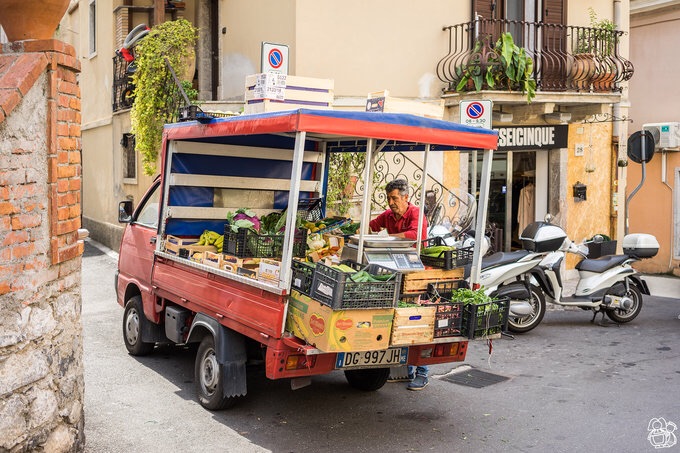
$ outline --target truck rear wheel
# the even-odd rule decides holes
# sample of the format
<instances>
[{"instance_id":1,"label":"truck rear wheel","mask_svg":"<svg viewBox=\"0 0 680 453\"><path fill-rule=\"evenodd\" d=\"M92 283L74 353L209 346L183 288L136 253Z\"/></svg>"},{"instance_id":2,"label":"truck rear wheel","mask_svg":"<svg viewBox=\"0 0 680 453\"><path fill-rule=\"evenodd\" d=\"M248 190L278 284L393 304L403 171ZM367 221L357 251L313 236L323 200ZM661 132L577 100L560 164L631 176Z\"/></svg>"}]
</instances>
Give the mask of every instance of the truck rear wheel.
<instances>
[{"instance_id":1,"label":"truck rear wheel","mask_svg":"<svg viewBox=\"0 0 680 453\"><path fill-rule=\"evenodd\" d=\"M129 299L125 307L123 319L123 336L126 348L131 355L136 356L142 356L147 355L153 351L155 343L144 342L142 339L142 331L144 323L148 322L144 314L143 309L141 296L137 295Z\"/></svg>"},{"instance_id":2,"label":"truck rear wheel","mask_svg":"<svg viewBox=\"0 0 680 453\"><path fill-rule=\"evenodd\" d=\"M365 391L374 391L379 389L384 386L388 379L390 374L390 368L378 368L376 369L369 369L347 370L345 372L346 379L351 386L357 389Z\"/></svg>"},{"instance_id":3,"label":"truck rear wheel","mask_svg":"<svg viewBox=\"0 0 680 453\"><path fill-rule=\"evenodd\" d=\"M219 410L224 409L232 405L235 401L235 397L224 397L224 380L216 354L214 338L210 335L206 335L202 340L198 349L195 364L195 380L199 402L205 408L209 410Z\"/></svg>"}]
</instances>

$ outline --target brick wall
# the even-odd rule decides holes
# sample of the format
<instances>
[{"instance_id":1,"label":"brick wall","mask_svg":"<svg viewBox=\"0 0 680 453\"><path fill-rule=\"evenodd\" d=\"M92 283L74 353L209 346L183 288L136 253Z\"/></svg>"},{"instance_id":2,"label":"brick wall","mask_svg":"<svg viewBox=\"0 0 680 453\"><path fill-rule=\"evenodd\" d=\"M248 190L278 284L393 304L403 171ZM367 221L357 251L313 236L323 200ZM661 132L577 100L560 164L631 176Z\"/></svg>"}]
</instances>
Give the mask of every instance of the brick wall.
<instances>
[{"instance_id":1,"label":"brick wall","mask_svg":"<svg viewBox=\"0 0 680 453\"><path fill-rule=\"evenodd\" d=\"M55 39L2 44L0 55L0 451L49 451L53 452L82 451L84 447L83 388L80 267L83 244L79 239L81 190L80 95L77 79L79 64L73 48Z\"/></svg>"}]
</instances>

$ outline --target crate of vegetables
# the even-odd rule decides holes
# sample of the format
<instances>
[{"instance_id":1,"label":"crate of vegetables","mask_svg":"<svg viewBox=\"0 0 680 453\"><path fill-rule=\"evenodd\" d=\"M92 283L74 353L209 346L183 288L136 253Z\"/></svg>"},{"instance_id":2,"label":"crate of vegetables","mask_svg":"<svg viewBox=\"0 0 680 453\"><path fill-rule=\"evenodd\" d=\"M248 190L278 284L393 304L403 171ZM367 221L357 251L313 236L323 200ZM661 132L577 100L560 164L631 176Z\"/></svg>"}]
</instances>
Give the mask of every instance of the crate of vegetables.
<instances>
[{"instance_id":1,"label":"crate of vegetables","mask_svg":"<svg viewBox=\"0 0 680 453\"><path fill-rule=\"evenodd\" d=\"M422 244L420 257L423 264L427 266L437 267L448 270L464 266L472 261L474 246L463 247L447 246L442 237L433 237L422 241Z\"/></svg>"},{"instance_id":2,"label":"crate of vegetables","mask_svg":"<svg viewBox=\"0 0 680 453\"><path fill-rule=\"evenodd\" d=\"M312 298L334 309L391 308L395 306L399 289L401 284L401 273L375 264L363 265L347 260L338 265L329 266L319 262L316 266L312 286Z\"/></svg>"},{"instance_id":3,"label":"crate of vegetables","mask_svg":"<svg viewBox=\"0 0 680 453\"><path fill-rule=\"evenodd\" d=\"M291 267L292 272L291 281L291 288L305 295L311 297L311 291L314 273L316 265L310 262L293 259Z\"/></svg>"},{"instance_id":4,"label":"crate of vegetables","mask_svg":"<svg viewBox=\"0 0 680 453\"><path fill-rule=\"evenodd\" d=\"M463 317L463 324L464 334L470 339L482 338L497 334L507 330L510 302L509 298L502 298L485 302L472 302L464 304Z\"/></svg>"},{"instance_id":5,"label":"crate of vegetables","mask_svg":"<svg viewBox=\"0 0 680 453\"><path fill-rule=\"evenodd\" d=\"M259 219L252 211L245 209L240 209L233 213L229 213L225 224L224 233L223 249L224 253L241 258L247 257L258 258L280 258L283 252L285 217L284 213L272 213ZM307 231L303 229L298 229L295 234L292 254L296 257L304 257L306 252L307 244L306 245Z\"/></svg>"}]
</instances>

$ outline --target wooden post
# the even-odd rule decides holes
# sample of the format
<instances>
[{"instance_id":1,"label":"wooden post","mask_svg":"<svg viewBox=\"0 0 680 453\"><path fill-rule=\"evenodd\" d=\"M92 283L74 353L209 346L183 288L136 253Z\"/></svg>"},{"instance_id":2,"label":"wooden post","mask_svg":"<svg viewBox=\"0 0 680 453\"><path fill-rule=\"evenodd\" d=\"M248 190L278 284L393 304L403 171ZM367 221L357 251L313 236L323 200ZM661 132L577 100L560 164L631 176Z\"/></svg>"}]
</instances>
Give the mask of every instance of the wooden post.
<instances>
[{"instance_id":1,"label":"wooden post","mask_svg":"<svg viewBox=\"0 0 680 453\"><path fill-rule=\"evenodd\" d=\"M163 23L165 19L165 8L166 0L154 0L154 8L153 21L153 25L157 25Z\"/></svg>"}]
</instances>

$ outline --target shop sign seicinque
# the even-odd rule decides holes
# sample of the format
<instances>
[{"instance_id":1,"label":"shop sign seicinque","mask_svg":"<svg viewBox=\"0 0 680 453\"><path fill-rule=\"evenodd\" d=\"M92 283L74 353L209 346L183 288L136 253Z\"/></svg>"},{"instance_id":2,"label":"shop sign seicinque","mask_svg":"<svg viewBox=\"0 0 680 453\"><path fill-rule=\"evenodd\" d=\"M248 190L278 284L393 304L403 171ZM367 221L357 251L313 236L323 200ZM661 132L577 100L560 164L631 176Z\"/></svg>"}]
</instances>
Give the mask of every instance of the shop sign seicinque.
<instances>
[{"instance_id":1,"label":"shop sign seicinque","mask_svg":"<svg viewBox=\"0 0 680 453\"><path fill-rule=\"evenodd\" d=\"M498 151L506 151L536 149L545 149L566 148L568 137L568 125L554 125L550 126L522 126L502 127L494 128L499 134Z\"/></svg>"}]
</instances>

